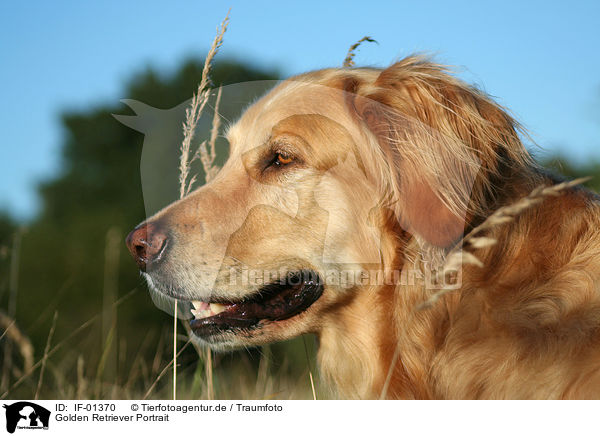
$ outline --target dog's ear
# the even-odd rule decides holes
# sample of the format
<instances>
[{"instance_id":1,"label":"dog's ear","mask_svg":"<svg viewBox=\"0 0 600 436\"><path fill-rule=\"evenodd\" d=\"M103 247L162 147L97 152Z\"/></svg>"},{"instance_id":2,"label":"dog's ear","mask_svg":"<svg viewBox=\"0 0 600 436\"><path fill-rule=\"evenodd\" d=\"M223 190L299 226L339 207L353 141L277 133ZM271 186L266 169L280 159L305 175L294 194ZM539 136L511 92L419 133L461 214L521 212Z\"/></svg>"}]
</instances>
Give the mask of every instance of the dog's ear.
<instances>
[{"instance_id":1,"label":"dog's ear","mask_svg":"<svg viewBox=\"0 0 600 436\"><path fill-rule=\"evenodd\" d=\"M437 247L448 247L460 239L474 214L481 214L494 189L492 179L499 171L501 159L511 162L522 161L526 153L515 130L516 123L502 109L483 94L447 74L442 67L419 58L408 58L382 71L373 83L359 78L348 78L344 86L347 100L358 119L372 134L378 143L377 149L388 179L387 184L393 196L396 212L404 228Z\"/></svg>"}]
</instances>

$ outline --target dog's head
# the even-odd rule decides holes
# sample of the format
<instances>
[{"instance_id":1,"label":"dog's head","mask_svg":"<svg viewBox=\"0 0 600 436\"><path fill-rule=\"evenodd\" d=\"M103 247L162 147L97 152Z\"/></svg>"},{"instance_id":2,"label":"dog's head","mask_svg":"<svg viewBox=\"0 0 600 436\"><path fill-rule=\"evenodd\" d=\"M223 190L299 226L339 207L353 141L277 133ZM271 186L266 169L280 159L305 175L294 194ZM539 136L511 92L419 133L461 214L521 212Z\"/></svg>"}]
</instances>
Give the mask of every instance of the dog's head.
<instances>
[{"instance_id":1,"label":"dog's head","mask_svg":"<svg viewBox=\"0 0 600 436\"><path fill-rule=\"evenodd\" d=\"M403 268L408 244L443 251L460 241L464 231L494 200L494 181L514 166L526 163L514 121L487 97L447 74L441 67L419 58L408 58L386 69L323 70L286 80L249 108L227 133L231 154L216 178L147 220L129 235L127 243L152 290L187 303L195 318L190 325L199 338L214 347L253 345L319 331L327 321L327 312L343 306L368 287L381 286L379 274Z\"/></svg>"}]
</instances>

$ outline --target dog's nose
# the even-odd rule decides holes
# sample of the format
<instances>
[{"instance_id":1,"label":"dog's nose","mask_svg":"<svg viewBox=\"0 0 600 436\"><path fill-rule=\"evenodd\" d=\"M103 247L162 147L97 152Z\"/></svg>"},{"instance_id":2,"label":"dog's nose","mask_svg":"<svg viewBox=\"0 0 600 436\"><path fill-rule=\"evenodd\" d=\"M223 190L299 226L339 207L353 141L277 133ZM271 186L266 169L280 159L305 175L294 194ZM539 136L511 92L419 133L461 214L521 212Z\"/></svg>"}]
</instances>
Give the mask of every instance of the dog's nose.
<instances>
[{"instance_id":1,"label":"dog's nose","mask_svg":"<svg viewBox=\"0 0 600 436\"><path fill-rule=\"evenodd\" d=\"M126 244L141 271L145 271L148 265L159 260L163 254L167 244L167 235L157 225L150 223L141 225L132 231L126 238Z\"/></svg>"}]
</instances>

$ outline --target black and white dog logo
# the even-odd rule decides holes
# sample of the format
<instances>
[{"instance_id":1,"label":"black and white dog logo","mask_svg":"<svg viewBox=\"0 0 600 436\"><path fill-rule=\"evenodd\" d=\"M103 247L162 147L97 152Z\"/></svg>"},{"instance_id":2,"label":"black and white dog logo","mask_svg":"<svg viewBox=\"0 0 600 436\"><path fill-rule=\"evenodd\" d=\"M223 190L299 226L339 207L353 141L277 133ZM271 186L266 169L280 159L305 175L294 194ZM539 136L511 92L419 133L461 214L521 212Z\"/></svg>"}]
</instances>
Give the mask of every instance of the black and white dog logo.
<instances>
[{"instance_id":1,"label":"black and white dog logo","mask_svg":"<svg viewBox=\"0 0 600 436\"><path fill-rule=\"evenodd\" d=\"M6 428L9 433L14 433L16 429L48 429L50 416L51 412L43 407L31 402L22 401L8 405L4 405L6 416Z\"/></svg>"}]
</instances>

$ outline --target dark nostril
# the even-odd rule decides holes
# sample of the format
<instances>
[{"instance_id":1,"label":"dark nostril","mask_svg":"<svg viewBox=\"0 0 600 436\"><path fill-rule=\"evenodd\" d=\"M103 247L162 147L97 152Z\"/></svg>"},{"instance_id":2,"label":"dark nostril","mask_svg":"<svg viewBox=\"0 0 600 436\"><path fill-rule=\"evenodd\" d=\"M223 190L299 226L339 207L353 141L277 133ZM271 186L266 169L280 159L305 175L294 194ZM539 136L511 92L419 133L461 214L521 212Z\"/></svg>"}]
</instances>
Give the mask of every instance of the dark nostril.
<instances>
[{"instance_id":1,"label":"dark nostril","mask_svg":"<svg viewBox=\"0 0 600 436\"><path fill-rule=\"evenodd\" d=\"M138 266L142 271L146 271L148 264L159 260L166 245L167 239L165 232L161 230L158 226L152 223L147 223L141 225L132 231L126 238L126 244Z\"/></svg>"}]
</instances>

